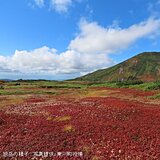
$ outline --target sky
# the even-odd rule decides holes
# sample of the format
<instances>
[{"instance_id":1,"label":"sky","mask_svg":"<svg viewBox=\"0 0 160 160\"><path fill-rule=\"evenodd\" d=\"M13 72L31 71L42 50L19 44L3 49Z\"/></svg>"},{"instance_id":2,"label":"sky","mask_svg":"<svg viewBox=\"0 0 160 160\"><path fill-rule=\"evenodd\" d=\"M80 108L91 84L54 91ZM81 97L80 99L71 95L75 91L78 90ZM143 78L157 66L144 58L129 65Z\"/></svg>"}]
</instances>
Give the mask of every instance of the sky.
<instances>
[{"instance_id":1,"label":"sky","mask_svg":"<svg viewBox=\"0 0 160 160\"><path fill-rule=\"evenodd\" d=\"M69 79L81 76L99 69L107 68L134 56L139 53L149 51L160 51L160 0L77 0L6 0L4 1L0 1L0 79L49 79L60 80Z\"/></svg>"}]
</instances>

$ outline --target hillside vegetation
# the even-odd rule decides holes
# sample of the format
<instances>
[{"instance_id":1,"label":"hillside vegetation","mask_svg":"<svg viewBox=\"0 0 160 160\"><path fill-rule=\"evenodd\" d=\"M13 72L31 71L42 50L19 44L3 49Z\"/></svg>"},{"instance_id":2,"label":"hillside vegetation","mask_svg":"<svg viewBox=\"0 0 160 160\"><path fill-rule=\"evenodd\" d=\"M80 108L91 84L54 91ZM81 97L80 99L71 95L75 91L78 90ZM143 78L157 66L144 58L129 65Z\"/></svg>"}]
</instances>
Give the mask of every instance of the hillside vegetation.
<instances>
[{"instance_id":1,"label":"hillside vegetation","mask_svg":"<svg viewBox=\"0 0 160 160\"><path fill-rule=\"evenodd\" d=\"M75 80L82 81L93 81L93 82L97 81L102 82L106 81L111 82L127 82L125 81L151 82L160 81L160 52L144 52L125 61L112 67L106 69L98 70L94 72L81 77L75 79Z\"/></svg>"}]
</instances>

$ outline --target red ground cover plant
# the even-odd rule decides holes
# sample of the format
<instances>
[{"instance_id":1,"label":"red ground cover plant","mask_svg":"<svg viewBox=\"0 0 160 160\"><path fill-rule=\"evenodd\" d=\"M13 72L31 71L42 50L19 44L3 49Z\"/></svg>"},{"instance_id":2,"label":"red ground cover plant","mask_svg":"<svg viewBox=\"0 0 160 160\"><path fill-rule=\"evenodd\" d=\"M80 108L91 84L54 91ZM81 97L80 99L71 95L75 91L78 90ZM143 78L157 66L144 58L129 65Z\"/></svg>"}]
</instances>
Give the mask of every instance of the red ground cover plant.
<instances>
[{"instance_id":1,"label":"red ground cover plant","mask_svg":"<svg viewBox=\"0 0 160 160\"><path fill-rule=\"evenodd\" d=\"M145 91L136 89L126 88L115 88L101 87L93 87L90 89L96 90L94 89L99 90L111 90L121 92L119 93L123 94L127 95L125 94L129 95L127 94L138 97L140 96L141 97L152 96L158 92L159 91Z\"/></svg>"},{"instance_id":2,"label":"red ground cover plant","mask_svg":"<svg viewBox=\"0 0 160 160\"><path fill-rule=\"evenodd\" d=\"M55 156L57 157L46 158L42 157L41 159L61 159L72 160L76 159L91 160L119 160L138 160L136 159L145 160L156 160L160 159L160 106L158 105L145 104L132 101L123 100L118 98L108 97L88 97L90 98L76 99L73 98L69 99L58 98L52 102L48 103L45 102L40 104L32 103L27 103L23 105L7 107L0 112L0 152L11 151L26 151L33 152L38 151L59 152L83 152L83 156L79 157ZM29 159L33 158L31 154L29 157L23 159ZM132 93L132 90L128 91ZM2 155L0 159L3 159Z\"/></svg>"},{"instance_id":3,"label":"red ground cover plant","mask_svg":"<svg viewBox=\"0 0 160 160\"><path fill-rule=\"evenodd\" d=\"M25 101L28 103L33 103L44 102L46 100L42 98L30 98Z\"/></svg>"}]
</instances>

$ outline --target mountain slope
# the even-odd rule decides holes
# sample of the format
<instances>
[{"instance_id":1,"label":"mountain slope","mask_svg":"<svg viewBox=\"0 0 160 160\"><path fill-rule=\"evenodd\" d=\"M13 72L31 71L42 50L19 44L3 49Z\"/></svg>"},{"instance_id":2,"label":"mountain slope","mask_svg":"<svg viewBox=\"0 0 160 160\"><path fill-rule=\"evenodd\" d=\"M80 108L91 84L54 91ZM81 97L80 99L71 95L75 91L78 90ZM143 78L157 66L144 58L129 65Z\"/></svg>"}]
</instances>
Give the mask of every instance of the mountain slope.
<instances>
[{"instance_id":1,"label":"mountain slope","mask_svg":"<svg viewBox=\"0 0 160 160\"><path fill-rule=\"evenodd\" d=\"M121 63L109 68L100 70L94 72L81 77L75 79L75 80L90 81L141 81L145 82L154 81L160 81L160 52L145 52L140 54L139 54Z\"/></svg>"}]
</instances>

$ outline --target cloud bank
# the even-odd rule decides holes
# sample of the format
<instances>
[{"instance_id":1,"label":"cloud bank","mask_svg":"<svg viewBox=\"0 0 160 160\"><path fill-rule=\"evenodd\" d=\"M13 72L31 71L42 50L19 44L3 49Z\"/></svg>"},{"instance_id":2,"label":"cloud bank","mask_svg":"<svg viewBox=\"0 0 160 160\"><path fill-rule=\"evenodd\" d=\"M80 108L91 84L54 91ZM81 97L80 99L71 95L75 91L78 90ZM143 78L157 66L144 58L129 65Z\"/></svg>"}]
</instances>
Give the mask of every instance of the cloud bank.
<instances>
[{"instance_id":1,"label":"cloud bank","mask_svg":"<svg viewBox=\"0 0 160 160\"><path fill-rule=\"evenodd\" d=\"M107 66L112 64L112 60L108 58L105 54L82 54L73 50L68 50L65 52L58 54L56 50L55 49L51 49L45 46L41 47L32 51L25 51L27 50L20 51L16 50L14 54L11 56L6 57L2 56L0 56L0 70L3 71L7 70L13 72L29 73L42 73L47 72L50 74L70 74L87 72L95 69L100 68L103 66Z\"/></svg>"},{"instance_id":2,"label":"cloud bank","mask_svg":"<svg viewBox=\"0 0 160 160\"><path fill-rule=\"evenodd\" d=\"M18 72L23 74L32 73L42 74L44 73L49 75L66 74L82 74L87 73L93 71L97 69L108 67L114 64L113 60L109 58L110 55L128 47L139 39L142 38L146 38L157 33L160 28L160 20L158 19L149 18L149 19L143 22L131 26L123 29L119 27L112 27L114 26L104 27L100 26L97 22L88 22L85 20L81 20L79 24L79 28L80 32L69 44L67 50L61 53L60 53L54 48L50 48L46 46L30 51L24 50L20 51L16 49L15 53L10 56L0 56L0 72Z\"/></svg>"},{"instance_id":3,"label":"cloud bank","mask_svg":"<svg viewBox=\"0 0 160 160\"><path fill-rule=\"evenodd\" d=\"M71 42L68 49L72 49L77 51L81 53L112 53L120 50L126 48L137 40L137 39L145 37L155 33L160 29L160 20L158 19L149 18L147 21L142 22L138 24L133 25L128 28L123 29L119 27L115 28L111 26L112 27L105 28L99 25L95 22L88 23L85 19L80 22L80 34L73 40Z\"/></svg>"}]
</instances>

